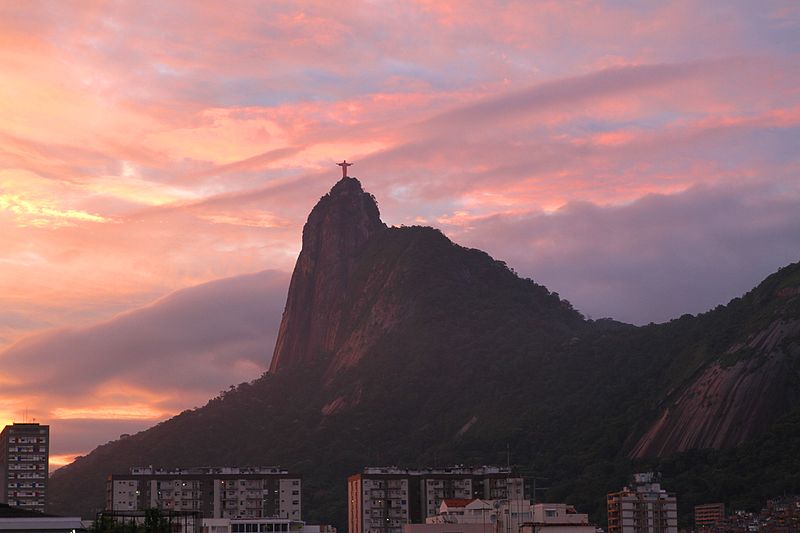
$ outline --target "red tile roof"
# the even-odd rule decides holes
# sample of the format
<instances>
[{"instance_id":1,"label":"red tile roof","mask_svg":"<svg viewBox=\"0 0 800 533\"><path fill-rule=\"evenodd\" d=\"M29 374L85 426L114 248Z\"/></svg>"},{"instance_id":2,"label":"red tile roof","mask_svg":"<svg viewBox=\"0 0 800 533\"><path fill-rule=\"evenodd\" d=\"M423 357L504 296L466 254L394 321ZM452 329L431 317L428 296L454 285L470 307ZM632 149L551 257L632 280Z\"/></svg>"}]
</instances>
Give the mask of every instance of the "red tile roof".
<instances>
[{"instance_id":1,"label":"red tile roof","mask_svg":"<svg viewBox=\"0 0 800 533\"><path fill-rule=\"evenodd\" d=\"M473 499L468 499L455 498L451 499L444 499L443 502L447 507L464 507L475 500Z\"/></svg>"}]
</instances>

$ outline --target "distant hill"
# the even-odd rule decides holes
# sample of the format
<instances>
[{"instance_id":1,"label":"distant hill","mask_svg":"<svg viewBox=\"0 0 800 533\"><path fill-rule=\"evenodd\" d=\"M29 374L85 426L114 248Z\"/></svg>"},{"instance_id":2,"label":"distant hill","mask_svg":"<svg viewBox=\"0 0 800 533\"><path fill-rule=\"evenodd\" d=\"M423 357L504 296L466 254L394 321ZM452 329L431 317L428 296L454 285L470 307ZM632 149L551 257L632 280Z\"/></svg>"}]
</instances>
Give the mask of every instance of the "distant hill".
<instances>
[{"instance_id":1,"label":"distant hill","mask_svg":"<svg viewBox=\"0 0 800 533\"><path fill-rule=\"evenodd\" d=\"M332 521L345 530L345 477L369 464L424 465L505 463L507 456L525 472L544 479L547 499L571 502L604 524L605 492L619 488L635 468L658 467L664 471L666 488L678 491L683 516L696 501L721 500L750 505L766 491L800 490L796 474L767 479L778 468L798 467L800 404L800 263L783 268L745 296L697 317L688 315L664 324L636 327L611 320L586 320L556 293L516 274L486 253L454 244L438 231L427 227L386 227L380 220L376 203L355 178L344 178L315 206L304 229L303 247L294 272L270 372L144 432L102 446L52 475L50 510L89 516L104 503L105 475L139 465L279 464L304 475L304 516L311 521ZM702 478L735 477L746 468L749 484L726 481L703 487Z\"/></svg>"}]
</instances>

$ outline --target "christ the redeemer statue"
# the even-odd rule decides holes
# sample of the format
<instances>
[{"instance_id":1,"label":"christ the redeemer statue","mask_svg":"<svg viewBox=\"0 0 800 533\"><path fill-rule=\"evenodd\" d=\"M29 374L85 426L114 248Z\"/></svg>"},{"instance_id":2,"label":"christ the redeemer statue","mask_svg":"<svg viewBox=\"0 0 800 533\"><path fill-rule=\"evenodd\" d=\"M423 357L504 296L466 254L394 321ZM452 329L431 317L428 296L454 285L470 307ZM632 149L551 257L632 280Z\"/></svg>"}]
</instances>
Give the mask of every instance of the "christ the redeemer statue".
<instances>
[{"instance_id":1,"label":"christ the redeemer statue","mask_svg":"<svg viewBox=\"0 0 800 533\"><path fill-rule=\"evenodd\" d=\"M337 165L342 167L343 177L347 177L347 167L354 165L352 164L354 163L349 163L345 160L344 159L342 163L337 163Z\"/></svg>"}]
</instances>

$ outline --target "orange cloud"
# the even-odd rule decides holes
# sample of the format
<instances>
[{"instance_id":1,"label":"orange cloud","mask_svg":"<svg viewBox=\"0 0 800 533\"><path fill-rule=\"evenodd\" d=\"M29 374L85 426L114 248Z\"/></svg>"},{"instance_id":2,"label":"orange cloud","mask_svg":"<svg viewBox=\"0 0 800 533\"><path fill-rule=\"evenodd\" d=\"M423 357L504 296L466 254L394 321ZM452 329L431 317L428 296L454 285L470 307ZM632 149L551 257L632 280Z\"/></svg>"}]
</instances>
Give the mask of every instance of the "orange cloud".
<instances>
[{"instance_id":1,"label":"orange cloud","mask_svg":"<svg viewBox=\"0 0 800 533\"><path fill-rule=\"evenodd\" d=\"M64 408L59 408L52 410L50 414L52 418L61 420L78 419L82 419L101 420L105 419L118 420L150 420L154 421L165 418L169 413L168 411L158 410L147 404L123 404L121 405L106 405L94 407Z\"/></svg>"},{"instance_id":2,"label":"orange cloud","mask_svg":"<svg viewBox=\"0 0 800 533\"><path fill-rule=\"evenodd\" d=\"M51 473L54 470L71 463L81 454L76 454L49 454L49 464Z\"/></svg>"}]
</instances>

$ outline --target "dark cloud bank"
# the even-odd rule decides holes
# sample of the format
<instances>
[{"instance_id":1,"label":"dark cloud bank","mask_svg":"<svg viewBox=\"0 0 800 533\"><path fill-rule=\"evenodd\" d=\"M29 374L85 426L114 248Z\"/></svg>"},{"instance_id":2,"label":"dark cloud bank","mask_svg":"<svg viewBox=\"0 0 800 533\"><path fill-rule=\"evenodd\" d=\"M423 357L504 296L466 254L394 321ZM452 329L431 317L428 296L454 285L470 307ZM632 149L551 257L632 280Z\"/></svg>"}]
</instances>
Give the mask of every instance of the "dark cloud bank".
<instances>
[{"instance_id":1,"label":"dark cloud bank","mask_svg":"<svg viewBox=\"0 0 800 533\"><path fill-rule=\"evenodd\" d=\"M27 338L7 349L0 357L5 372L21 382L17 385L5 386L7 393L24 393L34 389L65 400L95 389L112 380L119 380L129 385L151 390L178 390L202 393L255 377L268 366L288 286L288 275L281 272L268 271L219 280L175 292L152 304L90 327L54 331Z\"/></svg>"},{"instance_id":2,"label":"dark cloud bank","mask_svg":"<svg viewBox=\"0 0 800 533\"><path fill-rule=\"evenodd\" d=\"M529 276L570 300L579 310L596 318L608 316L635 324L665 321L683 314L703 312L743 294L775 270L800 259L800 199L795 191L757 184L738 186L733 184L714 187L696 187L674 195L650 195L624 206L601 207L590 203L571 203L551 215L538 212L515 216L495 216L476 222L470 230L456 237L463 244L483 249L506 261L524 276Z\"/></svg>"},{"instance_id":3,"label":"dark cloud bank","mask_svg":"<svg viewBox=\"0 0 800 533\"><path fill-rule=\"evenodd\" d=\"M25 396L39 419L52 425L53 454L82 453L123 433L134 433L153 425L153 418L126 418L137 413L117 416L101 410L113 405L144 406L166 415L201 404L230 385L254 379L268 368L285 299L289 276L283 272L267 271L215 281L175 292L148 306L131 311L90 327L56 330L26 338L0 354L2 373L13 377L16 383L2 385L2 394ZM48 416L47 409L81 408L89 411L66 419Z\"/></svg>"}]
</instances>

